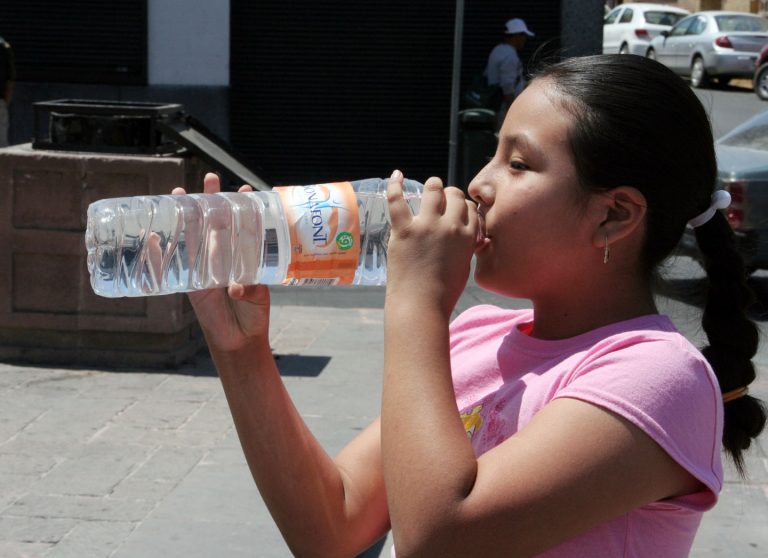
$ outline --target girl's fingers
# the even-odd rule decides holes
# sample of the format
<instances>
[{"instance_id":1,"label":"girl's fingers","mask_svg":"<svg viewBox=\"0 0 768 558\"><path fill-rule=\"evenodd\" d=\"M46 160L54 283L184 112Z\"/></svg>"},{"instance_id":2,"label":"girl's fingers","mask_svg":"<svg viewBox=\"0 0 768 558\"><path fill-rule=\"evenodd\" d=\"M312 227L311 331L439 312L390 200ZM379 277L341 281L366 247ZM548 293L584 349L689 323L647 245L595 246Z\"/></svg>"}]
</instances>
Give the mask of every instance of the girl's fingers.
<instances>
[{"instance_id":1,"label":"girl's fingers","mask_svg":"<svg viewBox=\"0 0 768 558\"><path fill-rule=\"evenodd\" d=\"M475 204L466 198L464 194L460 189L453 187L444 188L440 178L432 177L425 182L419 211L420 215L436 217L444 216L450 219L456 220L473 230L477 227L477 210ZM408 225L413 219L413 215L403 196L403 174L396 170L390 177L387 190L390 217L393 228L400 228Z\"/></svg>"},{"instance_id":2,"label":"girl's fingers","mask_svg":"<svg viewBox=\"0 0 768 558\"><path fill-rule=\"evenodd\" d=\"M441 215L445 212L446 206L446 201L445 194L442 182L438 177L431 177L424 183L424 190L420 206L419 212L428 215Z\"/></svg>"},{"instance_id":3,"label":"girl's fingers","mask_svg":"<svg viewBox=\"0 0 768 558\"><path fill-rule=\"evenodd\" d=\"M448 187L444 189L445 205L444 213L446 217L457 220L466 225L468 222L468 215L466 199L463 192L459 189L454 187Z\"/></svg>"},{"instance_id":4,"label":"girl's fingers","mask_svg":"<svg viewBox=\"0 0 768 558\"><path fill-rule=\"evenodd\" d=\"M395 170L389 179L387 187L387 198L391 224L393 228L398 229L406 226L412 221L412 213L403 196L403 175L399 170Z\"/></svg>"},{"instance_id":5,"label":"girl's fingers","mask_svg":"<svg viewBox=\"0 0 768 558\"><path fill-rule=\"evenodd\" d=\"M221 190L219 177L213 173L207 173L204 178L203 183L203 190L205 194L217 193Z\"/></svg>"},{"instance_id":6,"label":"girl's fingers","mask_svg":"<svg viewBox=\"0 0 768 558\"><path fill-rule=\"evenodd\" d=\"M217 174L211 173L207 173L204 178L203 183L203 189L204 193L218 193L221 189L220 180ZM181 187L175 187L171 193L175 195L182 195L186 194L186 190ZM253 188L249 185L243 185L238 190L238 192L248 192L253 191Z\"/></svg>"},{"instance_id":7,"label":"girl's fingers","mask_svg":"<svg viewBox=\"0 0 768 558\"><path fill-rule=\"evenodd\" d=\"M262 303L268 300L268 288L264 285L260 285L256 284L252 285L245 285L237 283L233 283L228 286L228 293L231 299L238 301L243 301L257 303Z\"/></svg>"},{"instance_id":8,"label":"girl's fingers","mask_svg":"<svg viewBox=\"0 0 768 558\"><path fill-rule=\"evenodd\" d=\"M231 283L228 287L228 293L231 298L238 300L244 298L245 290L245 286L241 284L237 283Z\"/></svg>"},{"instance_id":9,"label":"girl's fingers","mask_svg":"<svg viewBox=\"0 0 768 558\"><path fill-rule=\"evenodd\" d=\"M161 239L159 234L155 232L150 232L147 241L147 261L150 273L155 281L159 281L161 277L162 263L162 256Z\"/></svg>"}]
</instances>

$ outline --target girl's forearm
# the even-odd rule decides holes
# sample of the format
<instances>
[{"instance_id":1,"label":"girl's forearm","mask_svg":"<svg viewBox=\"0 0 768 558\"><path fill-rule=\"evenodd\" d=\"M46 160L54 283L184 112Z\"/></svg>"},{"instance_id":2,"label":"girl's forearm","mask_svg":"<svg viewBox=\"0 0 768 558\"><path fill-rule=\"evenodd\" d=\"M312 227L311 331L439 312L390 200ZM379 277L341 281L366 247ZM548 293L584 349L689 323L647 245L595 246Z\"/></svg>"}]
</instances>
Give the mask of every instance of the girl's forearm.
<instances>
[{"instance_id":1,"label":"girl's forearm","mask_svg":"<svg viewBox=\"0 0 768 558\"><path fill-rule=\"evenodd\" d=\"M237 352L213 352L214 361L218 370L245 456L252 475L265 502L286 541L296 555L344 555L339 553L345 522L345 489L342 477L334 462L309 430L290 398L281 378L270 349L268 341L264 338Z\"/></svg>"},{"instance_id":2,"label":"girl's forearm","mask_svg":"<svg viewBox=\"0 0 768 558\"><path fill-rule=\"evenodd\" d=\"M434 546L430 541L433 537L445 541L445 533L460 504L471 490L476 477L477 463L459 416L450 373L448 322L443 311L425 304L394 304L385 309L385 371L382 413L382 446L384 469L392 526L397 547L406 550Z\"/></svg>"}]
</instances>

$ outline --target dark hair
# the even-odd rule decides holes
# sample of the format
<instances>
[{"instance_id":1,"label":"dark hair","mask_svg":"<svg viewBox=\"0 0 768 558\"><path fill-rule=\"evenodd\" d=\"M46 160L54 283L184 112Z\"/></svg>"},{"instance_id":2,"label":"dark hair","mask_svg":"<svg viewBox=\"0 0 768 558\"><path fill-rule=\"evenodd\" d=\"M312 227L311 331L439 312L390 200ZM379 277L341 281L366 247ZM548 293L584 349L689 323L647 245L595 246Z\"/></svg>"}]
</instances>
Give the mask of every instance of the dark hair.
<instances>
[{"instance_id":1,"label":"dark hair","mask_svg":"<svg viewBox=\"0 0 768 558\"><path fill-rule=\"evenodd\" d=\"M645 196L648 205L646 235L641 263L649 278L678 244L688 221L708 208L717 177L714 143L708 117L702 105L686 83L666 67L654 61L633 55L599 55L569 59L541 68L534 77L549 80L558 94L556 101L574 116L569 141L582 187L588 191L604 191L620 186L634 186ZM755 370L751 360L758 347L758 329L745 313L752 300L743 262L735 247L733 233L724 215L719 212L708 223L695 229L708 278L708 292L702 321L709 343L702 351L716 373L722 393L746 386L755 379ZM724 445L742 476L744 472L742 452L763 429L767 417L760 400L744 396L725 404Z\"/></svg>"}]
</instances>

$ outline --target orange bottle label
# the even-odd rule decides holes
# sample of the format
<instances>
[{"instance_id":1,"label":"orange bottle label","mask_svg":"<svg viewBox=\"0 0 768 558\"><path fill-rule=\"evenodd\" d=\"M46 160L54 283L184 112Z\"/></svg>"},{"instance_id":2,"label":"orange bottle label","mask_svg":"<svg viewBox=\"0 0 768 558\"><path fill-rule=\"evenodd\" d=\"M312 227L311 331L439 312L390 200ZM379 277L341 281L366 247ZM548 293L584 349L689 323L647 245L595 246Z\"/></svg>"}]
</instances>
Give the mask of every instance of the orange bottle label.
<instances>
[{"instance_id":1,"label":"orange bottle label","mask_svg":"<svg viewBox=\"0 0 768 558\"><path fill-rule=\"evenodd\" d=\"M357 198L350 182L301 186L276 187L284 209L286 221L289 229L291 247L290 260L284 285L345 285L353 282L360 255L360 228Z\"/></svg>"}]
</instances>

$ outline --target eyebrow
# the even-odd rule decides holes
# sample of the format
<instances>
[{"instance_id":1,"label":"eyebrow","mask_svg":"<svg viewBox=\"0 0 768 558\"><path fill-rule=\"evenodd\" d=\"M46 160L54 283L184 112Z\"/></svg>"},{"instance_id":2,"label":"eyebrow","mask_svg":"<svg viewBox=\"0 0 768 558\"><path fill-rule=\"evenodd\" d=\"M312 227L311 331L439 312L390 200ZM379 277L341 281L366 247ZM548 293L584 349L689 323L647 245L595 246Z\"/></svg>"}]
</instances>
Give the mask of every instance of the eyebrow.
<instances>
[{"instance_id":1,"label":"eyebrow","mask_svg":"<svg viewBox=\"0 0 768 558\"><path fill-rule=\"evenodd\" d=\"M531 153L535 156L542 156L543 152L529 137L527 134L521 133L515 134L505 135L502 139L510 150L518 147Z\"/></svg>"}]
</instances>

